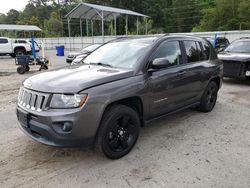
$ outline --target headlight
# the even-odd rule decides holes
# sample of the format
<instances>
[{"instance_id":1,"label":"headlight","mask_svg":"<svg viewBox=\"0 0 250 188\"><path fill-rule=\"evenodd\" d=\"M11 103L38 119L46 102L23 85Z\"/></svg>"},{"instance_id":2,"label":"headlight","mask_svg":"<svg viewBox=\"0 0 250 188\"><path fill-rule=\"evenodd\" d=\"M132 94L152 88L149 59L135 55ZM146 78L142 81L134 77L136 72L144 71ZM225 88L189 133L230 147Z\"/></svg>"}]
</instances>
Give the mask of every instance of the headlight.
<instances>
[{"instance_id":1,"label":"headlight","mask_svg":"<svg viewBox=\"0 0 250 188\"><path fill-rule=\"evenodd\" d=\"M75 108L80 107L84 104L87 99L87 94L75 94L71 95L63 94L53 94L53 96L50 105L51 108Z\"/></svg>"}]
</instances>

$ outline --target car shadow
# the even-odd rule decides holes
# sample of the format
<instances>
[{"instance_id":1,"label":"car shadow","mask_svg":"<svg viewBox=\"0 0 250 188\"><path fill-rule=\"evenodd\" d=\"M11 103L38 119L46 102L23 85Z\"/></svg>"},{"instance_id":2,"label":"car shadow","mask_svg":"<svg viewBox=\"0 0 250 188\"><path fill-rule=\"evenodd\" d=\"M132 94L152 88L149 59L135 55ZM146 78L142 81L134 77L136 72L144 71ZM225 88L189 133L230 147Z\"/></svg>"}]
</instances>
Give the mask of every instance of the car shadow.
<instances>
[{"instance_id":1,"label":"car shadow","mask_svg":"<svg viewBox=\"0 0 250 188\"><path fill-rule=\"evenodd\" d=\"M223 78L223 82L230 84L245 85L250 85L250 80L243 79L231 78Z\"/></svg>"},{"instance_id":2,"label":"car shadow","mask_svg":"<svg viewBox=\"0 0 250 188\"><path fill-rule=\"evenodd\" d=\"M193 109L189 109L164 117L163 117L153 121L146 126L141 128L139 137L138 141L136 145L132 150L130 155L125 156L122 160L128 160L128 158L135 158L143 147L150 151L150 146L146 143L150 142L152 146L162 144L158 140L164 139L166 143L168 139L172 139L172 143L171 147L175 147L175 145L180 141L182 142L187 129L183 126L191 126L189 125L185 125L185 119L196 114L200 114L200 112L195 111ZM86 161L83 163L92 163L99 164L108 163L114 161L107 158L101 153L96 150L94 145L88 147L80 148L62 148L47 146L37 142L30 140L26 145L26 149L29 150L27 156L29 158L24 161L34 161L40 165L42 160L45 163L56 163L61 161L65 164L75 164L76 161ZM195 124L188 128L195 129L196 125ZM172 135L172 131L174 132Z\"/></svg>"}]
</instances>

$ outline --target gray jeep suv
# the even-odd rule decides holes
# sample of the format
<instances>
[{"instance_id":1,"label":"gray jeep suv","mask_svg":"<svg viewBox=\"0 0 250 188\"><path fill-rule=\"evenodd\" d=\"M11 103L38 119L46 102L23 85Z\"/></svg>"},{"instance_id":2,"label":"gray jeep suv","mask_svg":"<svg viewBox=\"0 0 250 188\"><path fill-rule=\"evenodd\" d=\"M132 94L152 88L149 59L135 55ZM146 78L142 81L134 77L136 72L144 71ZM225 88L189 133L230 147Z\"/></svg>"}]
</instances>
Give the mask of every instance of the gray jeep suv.
<instances>
[{"instance_id":1,"label":"gray jeep suv","mask_svg":"<svg viewBox=\"0 0 250 188\"><path fill-rule=\"evenodd\" d=\"M157 118L186 108L195 106L203 112L210 112L216 103L217 93L221 85L223 67L210 43L206 40L195 36L173 35L165 35L140 38L121 38L110 42L102 46L88 56L82 65L73 66L32 76L25 81L19 92L17 108L17 117L24 132L36 141L53 146L82 146L96 143L97 149L110 158L116 159L126 155L134 146L138 138L140 127Z\"/></svg>"}]
</instances>

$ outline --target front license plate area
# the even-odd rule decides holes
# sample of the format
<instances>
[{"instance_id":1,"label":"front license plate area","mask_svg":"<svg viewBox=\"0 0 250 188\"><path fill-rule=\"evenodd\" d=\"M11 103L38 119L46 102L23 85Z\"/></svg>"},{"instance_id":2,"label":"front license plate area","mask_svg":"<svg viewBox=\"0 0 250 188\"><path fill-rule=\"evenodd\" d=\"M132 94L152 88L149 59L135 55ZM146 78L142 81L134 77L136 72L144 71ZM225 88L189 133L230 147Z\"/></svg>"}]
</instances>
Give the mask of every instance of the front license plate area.
<instances>
[{"instance_id":1,"label":"front license plate area","mask_svg":"<svg viewBox=\"0 0 250 188\"><path fill-rule=\"evenodd\" d=\"M246 76L250 76L250 71L246 71Z\"/></svg>"},{"instance_id":2,"label":"front license plate area","mask_svg":"<svg viewBox=\"0 0 250 188\"><path fill-rule=\"evenodd\" d=\"M29 118L30 120L29 115L30 114L17 110L17 115L19 122L20 120L21 125L27 128L29 127Z\"/></svg>"}]
</instances>

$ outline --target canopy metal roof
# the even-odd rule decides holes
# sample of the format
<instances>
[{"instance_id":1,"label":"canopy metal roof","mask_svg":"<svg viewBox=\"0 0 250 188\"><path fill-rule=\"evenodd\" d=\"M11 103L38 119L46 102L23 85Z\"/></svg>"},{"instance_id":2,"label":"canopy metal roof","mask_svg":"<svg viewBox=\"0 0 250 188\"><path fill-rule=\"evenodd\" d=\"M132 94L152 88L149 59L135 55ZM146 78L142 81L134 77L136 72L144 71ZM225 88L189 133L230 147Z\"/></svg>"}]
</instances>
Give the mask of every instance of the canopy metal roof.
<instances>
[{"instance_id":1,"label":"canopy metal roof","mask_svg":"<svg viewBox=\"0 0 250 188\"><path fill-rule=\"evenodd\" d=\"M76 18L92 20L102 20L102 15L103 13L103 18L105 21L109 21L113 20L117 17L121 15L121 14L130 15L141 17L149 17L149 16L136 12L129 10L104 6L94 4L84 3L80 3L65 16L67 18Z\"/></svg>"},{"instance_id":2,"label":"canopy metal roof","mask_svg":"<svg viewBox=\"0 0 250 188\"><path fill-rule=\"evenodd\" d=\"M40 31L42 30L38 27L33 25L16 25L4 24L0 24L0 30L7 30L14 31L12 30L19 31Z\"/></svg>"}]
</instances>

